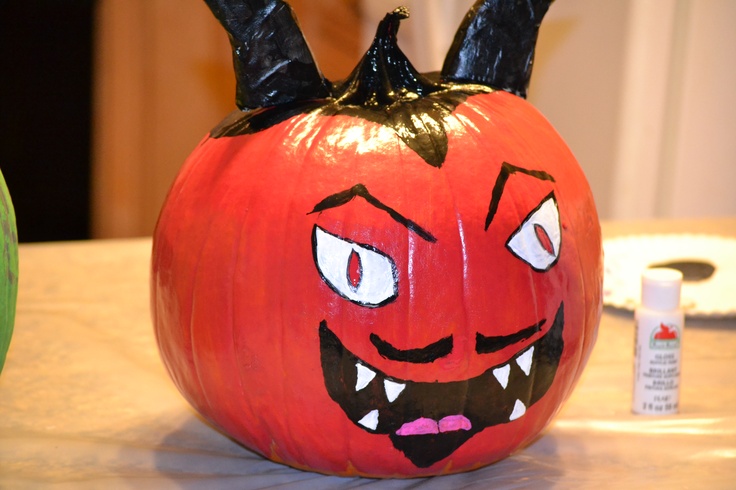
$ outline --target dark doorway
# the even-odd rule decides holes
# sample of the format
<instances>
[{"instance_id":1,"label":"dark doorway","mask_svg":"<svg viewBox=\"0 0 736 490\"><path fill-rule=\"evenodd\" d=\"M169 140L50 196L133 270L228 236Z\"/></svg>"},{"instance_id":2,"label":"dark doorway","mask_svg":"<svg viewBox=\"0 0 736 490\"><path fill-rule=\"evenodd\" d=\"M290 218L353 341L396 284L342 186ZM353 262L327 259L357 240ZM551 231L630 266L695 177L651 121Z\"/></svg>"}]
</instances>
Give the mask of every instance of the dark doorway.
<instances>
[{"instance_id":1,"label":"dark doorway","mask_svg":"<svg viewBox=\"0 0 736 490\"><path fill-rule=\"evenodd\" d=\"M15 207L20 242L89 239L90 218L90 141L94 0L0 0L0 168L5 177Z\"/></svg>"}]
</instances>

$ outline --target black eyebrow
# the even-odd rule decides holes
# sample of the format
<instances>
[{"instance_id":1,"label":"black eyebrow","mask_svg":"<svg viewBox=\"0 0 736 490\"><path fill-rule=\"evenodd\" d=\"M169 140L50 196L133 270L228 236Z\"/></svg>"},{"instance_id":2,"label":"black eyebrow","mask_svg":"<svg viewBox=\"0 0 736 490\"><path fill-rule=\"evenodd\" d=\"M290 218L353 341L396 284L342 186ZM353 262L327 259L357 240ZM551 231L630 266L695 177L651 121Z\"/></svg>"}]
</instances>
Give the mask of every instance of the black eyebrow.
<instances>
[{"instance_id":1,"label":"black eyebrow","mask_svg":"<svg viewBox=\"0 0 736 490\"><path fill-rule=\"evenodd\" d=\"M525 169L511 164L507 162L503 162L502 167L496 180L492 193L492 198L489 207L489 211L485 223L485 231L487 231L494 218L499 206L500 200L509 177L513 174L520 173L534 177L541 180L555 182L555 180L549 173L542 171Z\"/></svg>"},{"instance_id":2,"label":"black eyebrow","mask_svg":"<svg viewBox=\"0 0 736 490\"><path fill-rule=\"evenodd\" d=\"M351 201L356 197L360 197L370 204L378 209L386 212L396 221L415 233L428 242L434 243L438 240L432 234L411 220L403 216L395 210L382 203L369 192L365 185L361 184L357 184L350 188L329 196L318 203L309 214L317 213L346 204Z\"/></svg>"}]
</instances>

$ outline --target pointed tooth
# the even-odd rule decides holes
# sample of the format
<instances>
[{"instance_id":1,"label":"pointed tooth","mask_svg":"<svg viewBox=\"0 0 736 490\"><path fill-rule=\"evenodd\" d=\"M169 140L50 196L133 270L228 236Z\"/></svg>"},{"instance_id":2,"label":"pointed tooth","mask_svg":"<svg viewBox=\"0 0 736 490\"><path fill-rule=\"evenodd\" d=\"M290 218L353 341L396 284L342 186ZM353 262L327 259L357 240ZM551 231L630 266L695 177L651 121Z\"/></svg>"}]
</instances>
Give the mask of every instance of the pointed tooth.
<instances>
[{"instance_id":1,"label":"pointed tooth","mask_svg":"<svg viewBox=\"0 0 736 490\"><path fill-rule=\"evenodd\" d=\"M509 418L510 421L516 420L524 415L526 411L526 407L523 402L517 399L515 403L515 405L511 414Z\"/></svg>"},{"instance_id":2,"label":"pointed tooth","mask_svg":"<svg viewBox=\"0 0 736 490\"><path fill-rule=\"evenodd\" d=\"M357 392L363 389L375 378L376 374L373 370L359 363L356 363L357 373L357 379L355 389Z\"/></svg>"},{"instance_id":3,"label":"pointed tooth","mask_svg":"<svg viewBox=\"0 0 736 490\"><path fill-rule=\"evenodd\" d=\"M378 421L379 413L377 409L374 409L357 422L360 425L371 430L376 430L378 425Z\"/></svg>"},{"instance_id":4,"label":"pointed tooth","mask_svg":"<svg viewBox=\"0 0 736 490\"><path fill-rule=\"evenodd\" d=\"M387 379L384 382L384 387L388 401L390 402L394 402L405 388L407 384L394 382Z\"/></svg>"},{"instance_id":5,"label":"pointed tooth","mask_svg":"<svg viewBox=\"0 0 736 490\"><path fill-rule=\"evenodd\" d=\"M505 390L508 385L509 376L510 372L510 365L504 365L503 367L499 368L493 370L493 374L498 381Z\"/></svg>"},{"instance_id":6,"label":"pointed tooth","mask_svg":"<svg viewBox=\"0 0 736 490\"><path fill-rule=\"evenodd\" d=\"M529 376L531 368L533 357L534 350L534 346L533 346L522 354L516 358L516 362L525 374Z\"/></svg>"}]
</instances>

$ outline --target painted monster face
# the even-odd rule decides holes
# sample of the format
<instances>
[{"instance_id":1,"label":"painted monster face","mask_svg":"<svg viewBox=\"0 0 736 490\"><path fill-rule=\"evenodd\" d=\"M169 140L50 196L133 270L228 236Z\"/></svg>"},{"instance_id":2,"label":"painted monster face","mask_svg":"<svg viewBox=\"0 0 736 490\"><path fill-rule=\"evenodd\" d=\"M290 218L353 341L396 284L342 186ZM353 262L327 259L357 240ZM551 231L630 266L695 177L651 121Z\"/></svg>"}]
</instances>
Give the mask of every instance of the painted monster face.
<instances>
[{"instance_id":1,"label":"painted monster face","mask_svg":"<svg viewBox=\"0 0 736 490\"><path fill-rule=\"evenodd\" d=\"M319 328L321 363L327 391L352 422L370 433L388 435L393 445L418 467L427 467L447 457L474 435L488 427L517 420L546 393L554 379L563 352L564 304L561 299L551 317L533 318L531 325L514 325L518 330L496 336L485 322L467 329L457 329L427 345L398 346L362 325L353 326L364 335L359 351L375 350L388 367L408 365L429 365L452 356L456 342L475 343L464 355L481 358L508 351L501 362L489 363L481 375L450 381L415 381L391 375L361 358L359 353L351 352L330 328L330 319L322 319ZM386 308L410 291L401 280L400 267L390 255L369 243L360 243L332 233L315 224L312 235L314 261L322 280L341 298L363 308ZM551 191L518 225L505 242L504 250L492 251L495 242L480 234L481 244L465 243L466 255L477 247L480 254L508 261L518 260L535 273L545 273L558 262L562 245L562 231L558 206ZM347 190L331 195L315 206L314 212L323 212L362 199L432 249L444 245L431 232L378 199L361 183ZM489 203L481 208L488 213L484 221L473 223L487 234L501 205L505 185L510 176L517 172L542 181L554 182L554 178L543 171L531 171L504 162L489 195ZM431 294L447 273L461 274L461 270L453 271L444 264L436 264L435 277L430 277L424 287L417 285L415 294ZM439 296L433 300L432 310L442 316L441 310L459 310L472 305L464 305L455 297L447 301ZM442 331L432 320L425 325L407 324L403 327ZM401 341L405 334L399 324L390 336ZM384 321L378 313L375 322ZM490 294L486 301L495 302Z\"/></svg>"},{"instance_id":2,"label":"painted monster face","mask_svg":"<svg viewBox=\"0 0 736 490\"><path fill-rule=\"evenodd\" d=\"M151 289L154 326L162 357L178 389L204 417L243 445L275 461L324 473L380 477L433 475L471 470L503 458L536 439L569 395L592 349L601 309L601 242L593 199L584 176L570 150L542 115L524 100L532 43L515 30L534 33L549 1L511 2L479 0L462 26L440 77L417 74L396 46L396 32L407 11L400 8L386 16L370 49L348 80L331 84L312 68L288 9L281 0L206 0L231 34L238 73L238 102L244 110L232 113L199 144L183 167L164 204L154 236ZM496 62L478 65L503 71L475 73L468 60L490 46L484 35L497 33ZM249 51L268 43L274 32L282 32L289 42L279 42L263 57ZM286 93L273 90L274 74L288 78ZM505 59L523 46L520 64Z\"/></svg>"}]
</instances>

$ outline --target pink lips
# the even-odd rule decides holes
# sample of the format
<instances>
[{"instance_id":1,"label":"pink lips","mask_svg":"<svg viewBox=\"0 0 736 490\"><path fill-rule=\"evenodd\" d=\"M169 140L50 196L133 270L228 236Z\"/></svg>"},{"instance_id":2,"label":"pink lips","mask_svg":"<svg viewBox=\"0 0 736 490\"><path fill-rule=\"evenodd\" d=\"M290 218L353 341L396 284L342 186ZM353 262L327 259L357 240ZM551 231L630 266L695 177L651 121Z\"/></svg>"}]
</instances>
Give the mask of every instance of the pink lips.
<instances>
[{"instance_id":1,"label":"pink lips","mask_svg":"<svg viewBox=\"0 0 736 490\"><path fill-rule=\"evenodd\" d=\"M432 419L423 417L406 423L395 433L400 436L405 436L429 434L435 434L449 432L460 430L470 430L472 425L469 419L462 415L455 415L442 418L439 422Z\"/></svg>"}]
</instances>

